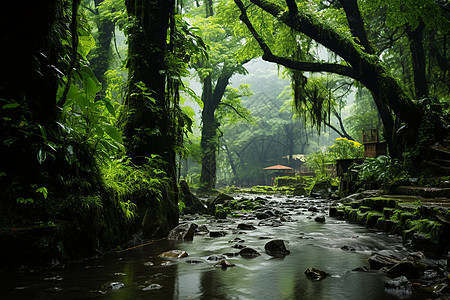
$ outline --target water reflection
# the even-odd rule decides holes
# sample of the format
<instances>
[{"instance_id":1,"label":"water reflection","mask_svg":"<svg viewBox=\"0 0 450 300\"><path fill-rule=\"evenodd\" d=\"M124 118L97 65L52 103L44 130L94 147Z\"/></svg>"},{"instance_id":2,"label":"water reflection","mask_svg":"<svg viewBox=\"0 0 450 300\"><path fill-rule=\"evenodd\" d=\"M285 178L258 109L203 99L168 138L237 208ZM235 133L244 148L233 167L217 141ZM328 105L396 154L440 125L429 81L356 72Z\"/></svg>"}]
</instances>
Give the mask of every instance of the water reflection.
<instances>
[{"instance_id":1,"label":"water reflection","mask_svg":"<svg viewBox=\"0 0 450 300\"><path fill-rule=\"evenodd\" d=\"M324 224L315 222L305 209L297 208L287 210L297 221L284 223L281 227L258 226L258 220L246 220L245 223L252 223L259 228L254 231L239 232L235 230L240 220L223 224L204 219L194 221L200 225L205 223L212 230L227 230L228 236L218 238L210 238L206 236L196 236L192 242L163 241L133 250L108 255L98 260L72 265L63 271L46 274L36 274L5 276L0 277L3 287L0 291L0 299L65 299L112 299L117 300L140 299L286 299L356 299L398 299L396 296L384 293L383 283L386 277L378 272L356 272L352 269L369 265L366 260L370 252L383 249L390 249L406 253L398 238L377 233L359 226L331 219ZM246 240L244 244L260 252L262 256L251 259L235 257L227 259L237 266L225 270L214 267L215 262L205 260L208 255L238 252L229 241L236 237ZM285 240L291 254L283 258L273 258L264 253L264 244L269 240L261 240L260 236L269 236ZM309 267L318 268L332 274L324 280L317 282L309 281L303 273ZM190 257L178 260L169 260L158 257L161 252L175 249L186 250ZM115 290L108 288L113 281L123 283L125 287ZM143 290L152 285L161 285L160 289ZM52 276L60 276L62 280L43 280ZM203 263L188 264L188 260L203 261ZM343 245L357 251L343 251ZM414 296L408 299L421 299L424 297Z\"/></svg>"}]
</instances>

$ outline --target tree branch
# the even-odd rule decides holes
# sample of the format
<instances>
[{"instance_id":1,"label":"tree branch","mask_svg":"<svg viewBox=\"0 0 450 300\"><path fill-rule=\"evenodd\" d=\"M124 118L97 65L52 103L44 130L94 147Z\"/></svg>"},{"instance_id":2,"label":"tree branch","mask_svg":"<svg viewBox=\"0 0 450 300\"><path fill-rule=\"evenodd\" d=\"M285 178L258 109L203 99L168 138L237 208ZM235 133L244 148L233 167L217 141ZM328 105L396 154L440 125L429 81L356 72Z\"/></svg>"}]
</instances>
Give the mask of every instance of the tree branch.
<instances>
[{"instance_id":1,"label":"tree branch","mask_svg":"<svg viewBox=\"0 0 450 300\"><path fill-rule=\"evenodd\" d=\"M338 121L343 134L343 137L348 138L346 139L355 140L346 132L341 116L336 112L338 111L333 111L334 116L336 117Z\"/></svg>"},{"instance_id":2,"label":"tree branch","mask_svg":"<svg viewBox=\"0 0 450 300\"><path fill-rule=\"evenodd\" d=\"M222 102L220 102L219 105L224 105L229 107L233 109L236 113L238 115L242 118L246 120L246 121L250 123L251 121L249 120L243 115L233 106L230 104Z\"/></svg>"},{"instance_id":3,"label":"tree branch","mask_svg":"<svg viewBox=\"0 0 450 300\"><path fill-rule=\"evenodd\" d=\"M289 9L289 13L293 15L299 14L298 13L298 8L295 2L295 0L286 0L286 3Z\"/></svg>"},{"instance_id":4,"label":"tree branch","mask_svg":"<svg viewBox=\"0 0 450 300\"><path fill-rule=\"evenodd\" d=\"M368 39L367 34L364 27L364 23L360 13L360 11L356 0L339 0L345 12L348 24L351 32L353 36L357 39L356 42L364 47L365 52L372 54L376 53L375 49L370 43Z\"/></svg>"},{"instance_id":5,"label":"tree branch","mask_svg":"<svg viewBox=\"0 0 450 300\"><path fill-rule=\"evenodd\" d=\"M274 55L264 40L259 34L253 26L251 22L248 17L246 9L243 4L241 0L235 0L235 2L241 11L240 19L247 27L264 52L263 59L269 62L273 62L284 66L288 68L305 71L314 72L329 72L334 73L359 80L357 74L352 68L343 65L327 63L318 63L297 61L290 59Z\"/></svg>"}]
</instances>

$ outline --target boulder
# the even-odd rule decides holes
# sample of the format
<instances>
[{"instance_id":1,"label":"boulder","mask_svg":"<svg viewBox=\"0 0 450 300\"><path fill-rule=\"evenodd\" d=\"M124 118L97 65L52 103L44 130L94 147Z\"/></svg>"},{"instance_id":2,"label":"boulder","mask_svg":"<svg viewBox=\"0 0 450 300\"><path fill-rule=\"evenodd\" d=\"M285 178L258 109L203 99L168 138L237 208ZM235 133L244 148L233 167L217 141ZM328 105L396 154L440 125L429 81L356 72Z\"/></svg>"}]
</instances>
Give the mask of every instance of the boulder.
<instances>
[{"instance_id":1,"label":"boulder","mask_svg":"<svg viewBox=\"0 0 450 300\"><path fill-rule=\"evenodd\" d=\"M241 224L238 224L237 228L243 230L254 230L257 228L255 227L251 224L239 223Z\"/></svg>"},{"instance_id":2,"label":"boulder","mask_svg":"<svg viewBox=\"0 0 450 300\"><path fill-rule=\"evenodd\" d=\"M285 245L283 240L278 240L280 239L276 240L272 240L265 244L265 249L266 253L272 256L277 257L283 257L291 253L290 252L290 251L286 249Z\"/></svg>"},{"instance_id":3,"label":"boulder","mask_svg":"<svg viewBox=\"0 0 450 300\"><path fill-rule=\"evenodd\" d=\"M208 228L205 224L200 225L196 230L196 233L199 234L206 234L210 232Z\"/></svg>"},{"instance_id":4,"label":"boulder","mask_svg":"<svg viewBox=\"0 0 450 300\"><path fill-rule=\"evenodd\" d=\"M393 266L389 269L387 271L388 274L394 276L404 276L408 278L412 278L417 279L421 277L422 276L426 266L425 265L415 261L409 260L403 260Z\"/></svg>"},{"instance_id":5,"label":"boulder","mask_svg":"<svg viewBox=\"0 0 450 300\"><path fill-rule=\"evenodd\" d=\"M325 223L325 216L317 216L316 218L315 216L315 221L319 223Z\"/></svg>"},{"instance_id":6,"label":"boulder","mask_svg":"<svg viewBox=\"0 0 450 300\"><path fill-rule=\"evenodd\" d=\"M187 255L189 254L185 251L181 250L172 250L164 252L160 254L159 253L159 257L166 258L181 258L189 256Z\"/></svg>"},{"instance_id":7,"label":"boulder","mask_svg":"<svg viewBox=\"0 0 450 300\"><path fill-rule=\"evenodd\" d=\"M226 236L227 233L224 231L212 231L209 233L210 237L222 237Z\"/></svg>"},{"instance_id":8,"label":"boulder","mask_svg":"<svg viewBox=\"0 0 450 300\"><path fill-rule=\"evenodd\" d=\"M194 223L184 223L180 224L169 232L167 239L172 240L185 240L192 241L194 236L195 230L197 229L198 225Z\"/></svg>"},{"instance_id":9,"label":"boulder","mask_svg":"<svg viewBox=\"0 0 450 300\"><path fill-rule=\"evenodd\" d=\"M269 211L264 211L266 212L257 212L256 215L257 219L262 220L262 219L266 219L272 217L274 214L273 213Z\"/></svg>"},{"instance_id":10,"label":"boulder","mask_svg":"<svg viewBox=\"0 0 450 300\"><path fill-rule=\"evenodd\" d=\"M235 266L235 264L230 263L228 260L224 259L221 260L214 265L216 267L226 268Z\"/></svg>"},{"instance_id":11,"label":"boulder","mask_svg":"<svg viewBox=\"0 0 450 300\"><path fill-rule=\"evenodd\" d=\"M247 247L239 251L239 253L242 257L247 258L252 258L260 256L261 254L257 251L251 248Z\"/></svg>"},{"instance_id":12,"label":"boulder","mask_svg":"<svg viewBox=\"0 0 450 300\"><path fill-rule=\"evenodd\" d=\"M180 189L183 196L182 197L182 201L184 202L185 206L183 210L184 213L189 214L201 213L205 213L207 212L207 208L205 204L197 197L191 192L189 187L186 181L182 180L180 182Z\"/></svg>"},{"instance_id":13,"label":"boulder","mask_svg":"<svg viewBox=\"0 0 450 300\"><path fill-rule=\"evenodd\" d=\"M394 290L397 295L399 292L403 293L408 294L412 293L412 284L405 276L402 276L395 278L384 282L384 285L387 290Z\"/></svg>"},{"instance_id":14,"label":"boulder","mask_svg":"<svg viewBox=\"0 0 450 300\"><path fill-rule=\"evenodd\" d=\"M315 281L319 281L324 279L329 275L327 272L314 268L308 268L304 273L309 280Z\"/></svg>"},{"instance_id":15,"label":"boulder","mask_svg":"<svg viewBox=\"0 0 450 300\"><path fill-rule=\"evenodd\" d=\"M211 255L207 257L207 260L214 261L218 261L226 259L227 258L223 255L219 255L213 254L215 255Z\"/></svg>"},{"instance_id":16,"label":"boulder","mask_svg":"<svg viewBox=\"0 0 450 300\"><path fill-rule=\"evenodd\" d=\"M331 196L332 189L331 184L328 180L322 180L324 181L319 181L315 183L312 189L310 194L311 196L315 196L326 199L329 199Z\"/></svg>"},{"instance_id":17,"label":"boulder","mask_svg":"<svg viewBox=\"0 0 450 300\"><path fill-rule=\"evenodd\" d=\"M370 269L374 270L378 270L384 267L391 268L395 265L400 262L400 260L394 257L384 255L376 253L371 256L370 256L368 260L370 267Z\"/></svg>"}]
</instances>

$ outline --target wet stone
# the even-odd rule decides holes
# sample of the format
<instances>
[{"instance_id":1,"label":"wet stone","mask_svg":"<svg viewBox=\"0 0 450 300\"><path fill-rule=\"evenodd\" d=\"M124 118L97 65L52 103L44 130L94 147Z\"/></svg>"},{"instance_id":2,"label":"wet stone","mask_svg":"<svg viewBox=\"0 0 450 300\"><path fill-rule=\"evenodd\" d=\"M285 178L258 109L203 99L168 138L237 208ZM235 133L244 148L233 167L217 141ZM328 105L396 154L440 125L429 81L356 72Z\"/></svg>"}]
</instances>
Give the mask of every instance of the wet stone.
<instances>
[{"instance_id":1,"label":"wet stone","mask_svg":"<svg viewBox=\"0 0 450 300\"><path fill-rule=\"evenodd\" d=\"M285 245L283 240L273 240L265 244L265 249L266 253L274 257L283 257L291 253L290 252L290 251L286 249Z\"/></svg>"},{"instance_id":2,"label":"wet stone","mask_svg":"<svg viewBox=\"0 0 450 300\"><path fill-rule=\"evenodd\" d=\"M356 249L352 247L345 245L346 246L341 247L342 250L347 251L356 251Z\"/></svg>"},{"instance_id":3,"label":"wet stone","mask_svg":"<svg viewBox=\"0 0 450 300\"><path fill-rule=\"evenodd\" d=\"M247 246L245 246L241 244L236 244L231 247L237 249L242 249L246 247Z\"/></svg>"},{"instance_id":4,"label":"wet stone","mask_svg":"<svg viewBox=\"0 0 450 300\"><path fill-rule=\"evenodd\" d=\"M145 287L142 289L143 291L156 290L161 289L162 287L161 285L154 283L152 284L148 285L150 286Z\"/></svg>"},{"instance_id":5,"label":"wet stone","mask_svg":"<svg viewBox=\"0 0 450 300\"><path fill-rule=\"evenodd\" d=\"M257 228L252 225L253 224L240 223L237 228L241 230L254 230Z\"/></svg>"},{"instance_id":6,"label":"wet stone","mask_svg":"<svg viewBox=\"0 0 450 300\"><path fill-rule=\"evenodd\" d=\"M229 243L242 243L246 241L238 237L237 237L235 238L234 239L229 241Z\"/></svg>"},{"instance_id":7,"label":"wet stone","mask_svg":"<svg viewBox=\"0 0 450 300\"><path fill-rule=\"evenodd\" d=\"M186 263L193 264L197 264L204 263L204 261L202 260L197 260L193 259L195 260L187 260Z\"/></svg>"},{"instance_id":8,"label":"wet stone","mask_svg":"<svg viewBox=\"0 0 450 300\"><path fill-rule=\"evenodd\" d=\"M222 237L226 236L227 233L224 231L210 231L209 235L211 236L209 237Z\"/></svg>"},{"instance_id":9,"label":"wet stone","mask_svg":"<svg viewBox=\"0 0 450 300\"><path fill-rule=\"evenodd\" d=\"M245 248L244 248L238 253L243 257L248 258L252 258L260 256L261 254L257 251L251 248L247 247Z\"/></svg>"},{"instance_id":10,"label":"wet stone","mask_svg":"<svg viewBox=\"0 0 450 300\"><path fill-rule=\"evenodd\" d=\"M228 260L224 259L221 260L214 265L216 267L226 268L235 266L235 264L230 263Z\"/></svg>"},{"instance_id":11,"label":"wet stone","mask_svg":"<svg viewBox=\"0 0 450 300\"><path fill-rule=\"evenodd\" d=\"M160 254L159 257L168 258L180 258L187 257L188 255L186 251L180 250L170 250L172 251L167 251Z\"/></svg>"},{"instance_id":12,"label":"wet stone","mask_svg":"<svg viewBox=\"0 0 450 300\"><path fill-rule=\"evenodd\" d=\"M395 290L396 293L400 292L403 293L408 294L412 293L412 284L405 276L401 276L396 278L395 278L384 282L384 285L387 290Z\"/></svg>"},{"instance_id":13,"label":"wet stone","mask_svg":"<svg viewBox=\"0 0 450 300\"><path fill-rule=\"evenodd\" d=\"M315 281L319 281L325 279L329 274L326 272L316 268L308 268L304 273L309 280Z\"/></svg>"},{"instance_id":14,"label":"wet stone","mask_svg":"<svg viewBox=\"0 0 450 300\"><path fill-rule=\"evenodd\" d=\"M227 258L223 255L211 255L207 257L207 260L214 261L219 261Z\"/></svg>"},{"instance_id":15,"label":"wet stone","mask_svg":"<svg viewBox=\"0 0 450 300\"><path fill-rule=\"evenodd\" d=\"M384 267L390 268L400 262L401 261L396 258L376 253L369 257L368 261L370 266L370 269L374 270L378 270Z\"/></svg>"},{"instance_id":16,"label":"wet stone","mask_svg":"<svg viewBox=\"0 0 450 300\"><path fill-rule=\"evenodd\" d=\"M117 290L124 287L125 285L124 283L118 282L112 282L108 284L108 287L113 290Z\"/></svg>"},{"instance_id":17,"label":"wet stone","mask_svg":"<svg viewBox=\"0 0 450 300\"><path fill-rule=\"evenodd\" d=\"M317 216L314 220L319 223L325 223L325 216Z\"/></svg>"},{"instance_id":18,"label":"wet stone","mask_svg":"<svg viewBox=\"0 0 450 300\"><path fill-rule=\"evenodd\" d=\"M169 236L168 234L167 239L172 240L187 240L192 241L194 236L195 230L197 229L198 225L194 223L185 223L179 225L170 231Z\"/></svg>"}]
</instances>

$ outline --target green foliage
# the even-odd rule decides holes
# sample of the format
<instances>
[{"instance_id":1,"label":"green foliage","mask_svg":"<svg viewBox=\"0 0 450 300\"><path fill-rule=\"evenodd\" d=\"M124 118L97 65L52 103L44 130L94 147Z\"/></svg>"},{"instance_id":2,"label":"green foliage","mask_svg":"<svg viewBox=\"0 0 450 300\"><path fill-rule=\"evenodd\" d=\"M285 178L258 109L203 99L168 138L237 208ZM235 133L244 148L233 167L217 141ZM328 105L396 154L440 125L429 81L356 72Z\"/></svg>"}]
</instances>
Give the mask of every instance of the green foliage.
<instances>
[{"instance_id":1,"label":"green foliage","mask_svg":"<svg viewBox=\"0 0 450 300\"><path fill-rule=\"evenodd\" d=\"M135 198L142 197L155 197L158 201L162 201L162 191L167 186L168 180L165 173L162 169L163 163L160 157L156 155L152 155L152 157L147 158L147 163L142 165L137 166L132 163L130 158L117 159L109 161L101 166L101 169L106 187L112 190L121 204L128 216L131 214L127 211L132 211L135 207L131 201Z\"/></svg>"},{"instance_id":2,"label":"green foliage","mask_svg":"<svg viewBox=\"0 0 450 300\"><path fill-rule=\"evenodd\" d=\"M345 159L354 159L358 158L363 157L364 153L364 148L362 144L355 141L344 138L337 138L334 145L331 146L328 150L329 153L334 156L334 160Z\"/></svg>"},{"instance_id":3,"label":"green foliage","mask_svg":"<svg viewBox=\"0 0 450 300\"><path fill-rule=\"evenodd\" d=\"M408 174L403 168L401 163L396 160L392 160L386 156L379 156L376 158L366 158L363 164L354 166L353 169L358 172L359 181L366 182L391 183L395 180L402 180L407 178Z\"/></svg>"},{"instance_id":4,"label":"green foliage","mask_svg":"<svg viewBox=\"0 0 450 300\"><path fill-rule=\"evenodd\" d=\"M307 155L305 165L314 169L316 174L316 176L319 180L329 178L329 174L330 172L327 166L336 164L336 160L341 159L352 159L360 157L363 155L363 149L362 144L355 141L344 138L338 138L335 140L335 144L327 148L322 148L315 152L311 153Z\"/></svg>"},{"instance_id":5,"label":"green foliage","mask_svg":"<svg viewBox=\"0 0 450 300\"><path fill-rule=\"evenodd\" d=\"M283 176L281 177L276 177L274 180L274 185L277 186L281 186L294 185L302 182L300 177Z\"/></svg>"}]
</instances>

